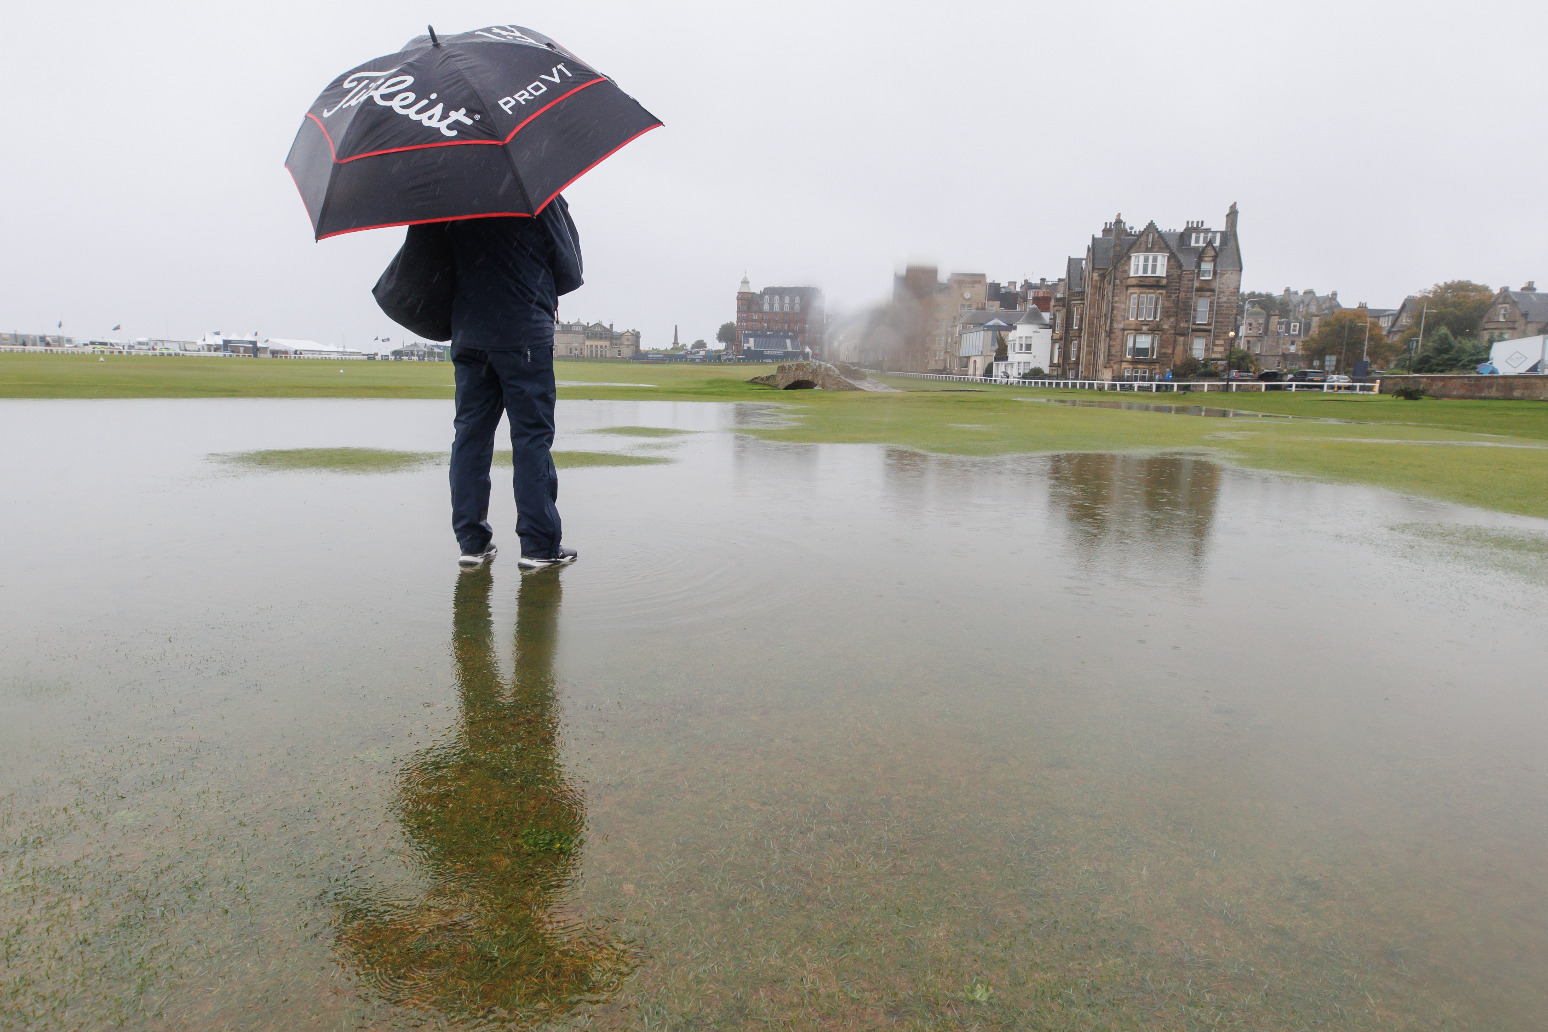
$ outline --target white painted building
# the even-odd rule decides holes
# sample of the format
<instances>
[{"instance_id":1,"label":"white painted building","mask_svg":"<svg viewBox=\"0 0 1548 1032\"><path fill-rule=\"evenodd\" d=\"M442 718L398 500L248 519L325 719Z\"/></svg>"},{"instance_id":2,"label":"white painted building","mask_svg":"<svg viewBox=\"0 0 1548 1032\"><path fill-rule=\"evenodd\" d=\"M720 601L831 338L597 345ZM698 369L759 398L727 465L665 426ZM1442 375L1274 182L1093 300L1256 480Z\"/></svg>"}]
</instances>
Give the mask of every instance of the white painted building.
<instances>
[{"instance_id":1,"label":"white painted building","mask_svg":"<svg viewBox=\"0 0 1548 1032\"><path fill-rule=\"evenodd\" d=\"M1050 319L1035 307L1020 313L1007 338L1007 359L994 363L994 376L1006 378L1017 378L1034 369L1049 370L1053 364L1052 326Z\"/></svg>"}]
</instances>

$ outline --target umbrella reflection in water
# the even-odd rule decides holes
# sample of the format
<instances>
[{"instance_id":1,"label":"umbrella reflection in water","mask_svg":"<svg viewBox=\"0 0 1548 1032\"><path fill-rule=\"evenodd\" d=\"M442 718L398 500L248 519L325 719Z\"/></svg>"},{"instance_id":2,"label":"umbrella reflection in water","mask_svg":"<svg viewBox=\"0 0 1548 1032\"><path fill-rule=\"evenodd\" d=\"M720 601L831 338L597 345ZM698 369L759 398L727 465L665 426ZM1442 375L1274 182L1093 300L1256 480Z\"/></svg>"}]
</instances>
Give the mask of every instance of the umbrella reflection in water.
<instances>
[{"instance_id":1,"label":"umbrella reflection in water","mask_svg":"<svg viewBox=\"0 0 1548 1032\"><path fill-rule=\"evenodd\" d=\"M566 899L579 870L585 825L584 798L561 766L558 748L558 714L553 667L561 589L557 571L541 571L523 576L518 596L515 676L508 685L502 681L494 648L490 608L491 574L487 567L460 574L454 597L454 666L462 713L458 729L448 740L419 752L400 774L395 811L415 854L423 890L411 899L392 899L368 886L354 886L340 896L338 948L389 1001L478 1016L558 1011L605 994L631 969L629 945L565 909Z\"/></svg>"}]
</instances>

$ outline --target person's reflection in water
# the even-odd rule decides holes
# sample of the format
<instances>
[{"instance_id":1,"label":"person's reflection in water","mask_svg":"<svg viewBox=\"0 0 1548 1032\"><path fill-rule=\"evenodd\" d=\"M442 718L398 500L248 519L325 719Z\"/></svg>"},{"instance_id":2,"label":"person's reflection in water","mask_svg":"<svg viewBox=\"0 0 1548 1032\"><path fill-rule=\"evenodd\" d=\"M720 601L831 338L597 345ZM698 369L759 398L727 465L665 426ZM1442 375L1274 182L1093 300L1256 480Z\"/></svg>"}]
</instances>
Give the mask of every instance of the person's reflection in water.
<instances>
[{"instance_id":1,"label":"person's reflection in water","mask_svg":"<svg viewBox=\"0 0 1548 1032\"><path fill-rule=\"evenodd\" d=\"M558 756L558 716L553 669L561 588L557 569L524 575L518 594L515 677L503 684L495 655L490 608L491 574L488 566L460 574L454 597L454 667L462 711L459 729L450 740L420 752L400 775L396 809L428 887L413 900L387 901L357 887L341 898L338 944L358 969L391 1001L478 1016L562 1013L568 1006L603 995L627 972L631 960L628 945L562 911L566 896L578 872L585 822L582 796L565 774Z\"/></svg>"}]
</instances>

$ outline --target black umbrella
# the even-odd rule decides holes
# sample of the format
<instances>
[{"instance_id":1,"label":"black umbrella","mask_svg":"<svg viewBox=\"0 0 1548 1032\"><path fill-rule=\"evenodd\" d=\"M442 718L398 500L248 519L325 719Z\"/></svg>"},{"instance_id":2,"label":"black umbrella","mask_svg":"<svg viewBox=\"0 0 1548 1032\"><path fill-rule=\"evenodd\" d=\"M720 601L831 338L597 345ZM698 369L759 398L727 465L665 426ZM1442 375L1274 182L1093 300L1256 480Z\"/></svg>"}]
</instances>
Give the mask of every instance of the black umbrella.
<instances>
[{"instance_id":1,"label":"black umbrella","mask_svg":"<svg viewBox=\"0 0 1548 1032\"><path fill-rule=\"evenodd\" d=\"M608 79L548 37L520 26L500 25L455 35L415 37L400 52L360 65L334 80L307 112L286 161L308 211L317 239L363 229L494 215L532 216L541 210L567 186L612 153L661 122Z\"/></svg>"}]
</instances>

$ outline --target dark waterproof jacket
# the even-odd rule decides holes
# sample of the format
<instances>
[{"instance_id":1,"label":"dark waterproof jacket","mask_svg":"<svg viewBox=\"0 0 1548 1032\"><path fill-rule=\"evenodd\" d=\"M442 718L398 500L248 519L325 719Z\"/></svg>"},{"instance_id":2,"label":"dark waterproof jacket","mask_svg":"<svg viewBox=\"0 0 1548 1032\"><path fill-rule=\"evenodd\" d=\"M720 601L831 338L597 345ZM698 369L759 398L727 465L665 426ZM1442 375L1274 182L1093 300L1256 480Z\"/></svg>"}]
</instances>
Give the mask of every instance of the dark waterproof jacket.
<instances>
[{"instance_id":1,"label":"dark waterproof jacket","mask_svg":"<svg viewBox=\"0 0 1548 1032\"><path fill-rule=\"evenodd\" d=\"M378 302L390 317L419 335L452 342L454 354L463 349L514 350L551 345L558 297L579 287L583 281L583 267L577 232L563 197L556 198L536 217L489 217L410 227L404 245L373 290Z\"/></svg>"}]
</instances>

